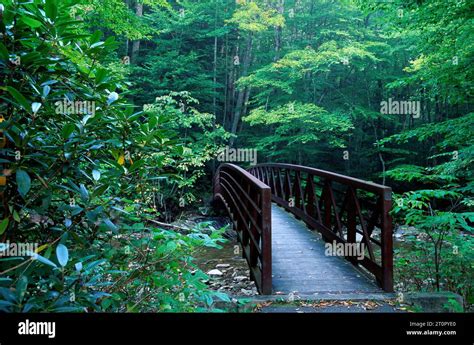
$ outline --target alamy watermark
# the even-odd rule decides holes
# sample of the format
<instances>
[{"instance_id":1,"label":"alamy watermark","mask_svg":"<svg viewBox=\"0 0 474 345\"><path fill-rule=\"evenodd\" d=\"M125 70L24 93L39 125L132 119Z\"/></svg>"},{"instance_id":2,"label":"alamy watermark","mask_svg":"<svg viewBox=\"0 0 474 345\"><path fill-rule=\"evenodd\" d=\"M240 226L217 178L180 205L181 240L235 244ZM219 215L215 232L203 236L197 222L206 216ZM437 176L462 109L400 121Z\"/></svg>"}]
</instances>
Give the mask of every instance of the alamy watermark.
<instances>
[{"instance_id":1,"label":"alamy watermark","mask_svg":"<svg viewBox=\"0 0 474 345\"><path fill-rule=\"evenodd\" d=\"M94 118L96 109L94 101L79 101L81 100L73 101L66 98L61 101L55 102L55 110L56 114L80 115L90 115Z\"/></svg>"},{"instance_id":2,"label":"alamy watermark","mask_svg":"<svg viewBox=\"0 0 474 345\"><path fill-rule=\"evenodd\" d=\"M392 100L392 98L389 98L388 101L383 101L379 104L381 105L380 111L382 114L399 115L410 115L414 118L419 118L421 113L421 101L404 101Z\"/></svg>"},{"instance_id":3,"label":"alamy watermark","mask_svg":"<svg viewBox=\"0 0 474 345\"><path fill-rule=\"evenodd\" d=\"M257 165L257 149L239 148L237 149L226 146L226 147L218 153L217 160L220 162L247 162L253 165Z\"/></svg>"},{"instance_id":4,"label":"alamy watermark","mask_svg":"<svg viewBox=\"0 0 474 345\"><path fill-rule=\"evenodd\" d=\"M331 243L325 243L325 255L328 256L356 257L360 261L364 259L365 255L365 247L363 243L339 243L335 241Z\"/></svg>"},{"instance_id":5,"label":"alamy watermark","mask_svg":"<svg viewBox=\"0 0 474 345\"><path fill-rule=\"evenodd\" d=\"M28 256L35 257L35 254L39 247L37 243L18 243L6 241L6 242L0 244L0 257L6 256L11 257L17 257Z\"/></svg>"},{"instance_id":6,"label":"alamy watermark","mask_svg":"<svg viewBox=\"0 0 474 345\"><path fill-rule=\"evenodd\" d=\"M23 322L18 322L18 335L45 335L49 338L55 338L55 334L56 324L54 321L50 322L45 322L31 321L27 319Z\"/></svg>"}]
</instances>

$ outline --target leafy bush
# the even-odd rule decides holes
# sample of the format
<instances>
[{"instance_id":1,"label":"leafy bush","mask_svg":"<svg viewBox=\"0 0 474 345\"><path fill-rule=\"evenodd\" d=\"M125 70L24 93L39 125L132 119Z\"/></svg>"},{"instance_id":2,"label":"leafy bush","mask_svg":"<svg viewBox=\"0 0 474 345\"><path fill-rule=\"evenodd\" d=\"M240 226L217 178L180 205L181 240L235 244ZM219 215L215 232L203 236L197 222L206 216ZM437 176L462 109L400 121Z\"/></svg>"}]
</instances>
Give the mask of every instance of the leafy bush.
<instances>
[{"instance_id":1,"label":"leafy bush","mask_svg":"<svg viewBox=\"0 0 474 345\"><path fill-rule=\"evenodd\" d=\"M220 232L209 227L196 229L189 233L159 229L150 225L153 220L163 215L157 200L168 190L174 191L173 196L190 193L204 163L218 147L212 141L204 148L208 153L196 152L198 136L213 139L213 119L194 110L190 116L185 116L171 96L158 102L155 110L137 111L126 100L126 82L110 72L105 62L114 57L113 52L117 44L112 36L103 41L101 32L88 33L80 19L73 17L81 14L74 1L49 1L18 4L8 0L2 13L0 53L1 78L5 82L0 88L2 121L0 125L7 142L0 162L6 182L1 191L5 201L0 226L1 242L39 244L36 252L29 255L0 258L0 297L0 309L10 311L141 311L192 310L199 308L211 308L214 296L226 300L226 296L209 292L203 282L207 277L193 265L191 254L197 246L216 246L220 239ZM195 132L191 138L181 137L182 126L178 118L184 117Z\"/></svg>"},{"instance_id":2,"label":"leafy bush","mask_svg":"<svg viewBox=\"0 0 474 345\"><path fill-rule=\"evenodd\" d=\"M472 194L474 183L472 176L473 157L471 153L474 146L470 133L474 118L472 113L465 117L424 126L384 139L383 144L391 142L404 143L416 141L423 142L442 134L444 139L437 142L432 149L436 152L443 152L430 157L434 163L427 167L415 165L401 165L386 172L387 176L396 181L408 182L417 181L419 186L428 188L402 193L395 198L393 213L399 223L413 226L415 230L406 237L406 245L402 245L396 252L396 273L406 289L417 290L448 290L461 294L470 305L474 302L474 272L473 268L474 256L474 230L472 226L474 219Z\"/></svg>"}]
</instances>

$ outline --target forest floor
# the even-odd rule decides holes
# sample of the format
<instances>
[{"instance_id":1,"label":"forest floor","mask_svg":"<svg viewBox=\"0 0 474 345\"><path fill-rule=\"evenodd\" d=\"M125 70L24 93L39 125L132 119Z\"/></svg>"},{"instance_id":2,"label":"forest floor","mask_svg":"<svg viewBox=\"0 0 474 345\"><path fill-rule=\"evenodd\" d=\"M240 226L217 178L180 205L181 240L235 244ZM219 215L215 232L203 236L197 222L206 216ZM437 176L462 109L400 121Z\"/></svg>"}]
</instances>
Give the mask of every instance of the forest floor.
<instances>
[{"instance_id":1,"label":"forest floor","mask_svg":"<svg viewBox=\"0 0 474 345\"><path fill-rule=\"evenodd\" d=\"M224 235L226 242L221 244L222 248L215 248L203 247L194 253L195 262L198 267L211 278L207 283L211 289L217 291L225 293L235 298L255 296L258 295L256 284L250 279L250 273L246 261L242 256L240 246L237 241L236 235L231 226L230 221L227 217L216 217L204 215L192 214L187 214L184 221L174 223L185 228L193 228L199 223L208 222L216 229L229 225Z\"/></svg>"},{"instance_id":2,"label":"forest floor","mask_svg":"<svg viewBox=\"0 0 474 345\"><path fill-rule=\"evenodd\" d=\"M396 307L394 301L378 301L366 300L360 301L346 300L336 301L338 300L323 301L300 301L297 303L265 303L256 306L255 311L263 313L367 313L382 312L384 313L405 312L407 311L403 308Z\"/></svg>"},{"instance_id":3,"label":"forest floor","mask_svg":"<svg viewBox=\"0 0 474 345\"><path fill-rule=\"evenodd\" d=\"M250 275L246 260L240 255L240 248L235 240L229 240L224 244L222 249L207 248L196 253L196 264L211 278L207 283L212 289L229 294L231 296L236 297L245 296L245 297L259 295L255 283L249 277Z\"/></svg>"}]
</instances>

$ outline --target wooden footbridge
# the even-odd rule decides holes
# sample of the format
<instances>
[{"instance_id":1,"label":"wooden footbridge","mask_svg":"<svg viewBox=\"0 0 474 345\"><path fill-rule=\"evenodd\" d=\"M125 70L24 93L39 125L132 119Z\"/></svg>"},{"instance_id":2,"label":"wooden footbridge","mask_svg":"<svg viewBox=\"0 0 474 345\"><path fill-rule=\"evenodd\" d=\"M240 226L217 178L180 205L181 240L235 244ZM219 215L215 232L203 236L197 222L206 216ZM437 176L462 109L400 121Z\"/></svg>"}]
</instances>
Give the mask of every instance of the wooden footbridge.
<instances>
[{"instance_id":1,"label":"wooden footbridge","mask_svg":"<svg viewBox=\"0 0 474 345\"><path fill-rule=\"evenodd\" d=\"M393 292L392 222L389 213L391 207L391 188L347 176L308 167L288 164L261 164L246 170L232 164L221 164L214 178L214 199L224 205L232 220L252 277L262 295L295 293L306 294L329 293L356 293Z\"/></svg>"}]
</instances>

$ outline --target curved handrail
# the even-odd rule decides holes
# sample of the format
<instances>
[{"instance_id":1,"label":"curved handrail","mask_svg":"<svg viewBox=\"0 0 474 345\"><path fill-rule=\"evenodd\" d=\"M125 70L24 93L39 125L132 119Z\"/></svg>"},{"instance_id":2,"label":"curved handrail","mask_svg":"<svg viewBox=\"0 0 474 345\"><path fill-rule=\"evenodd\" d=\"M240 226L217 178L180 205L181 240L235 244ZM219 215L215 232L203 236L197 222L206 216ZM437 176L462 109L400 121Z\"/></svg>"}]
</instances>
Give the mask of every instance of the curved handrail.
<instances>
[{"instance_id":1,"label":"curved handrail","mask_svg":"<svg viewBox=\"0 0 474 345\"><path fill-rule=\"evenodd\" d=\"M345 257L355 265L359 264L372 273L385 291L393 292L393 259L392 236L392 222L389 212L391 208L391 188L359 179L305 166L275 163L257 165L249 169L250 173L271 187L272 193L272 200L307 223L310 228L318 230L327 242L346 243L352 244L364 249L364 255L362 261L350 256ZM374 237L376 228L380 229L380 239Z\"/></svg>"},{"instance_id":2,"label":"curved handrail","mask_svg":"<svg viewBox=\"0 0 474 345\"><path fill-rule=\"evenodd\" d=\"M272 290L271 222L271 188L245 170L233 164L224 163L220 165L214 178L214 199L222 201L233 221L234 227L237 232L239 241L242 247L242 254L246 259L250 268L251 277L255 282L260 293L265 294L271 294Z\"/></svg>"},{"instance_id":3,"label":"curved handrail","mask_svg":"<svg viewBox=\"0 0 474 345\"><path fill-rule=\"evenodd\" d=\"M389 187L352 177L332 172L305 166L289 164L281 163L265 163L254 166L248 170L251 171L256 168L261 167L269 167L285 169L300 170L298 171L309 173L316 176L327 177L334 181L339 182L346 184L349 183L362 189L376 193L386 193L386 197L391 199L391 195L392 189Z\"/></svg>"}]
</instances>

